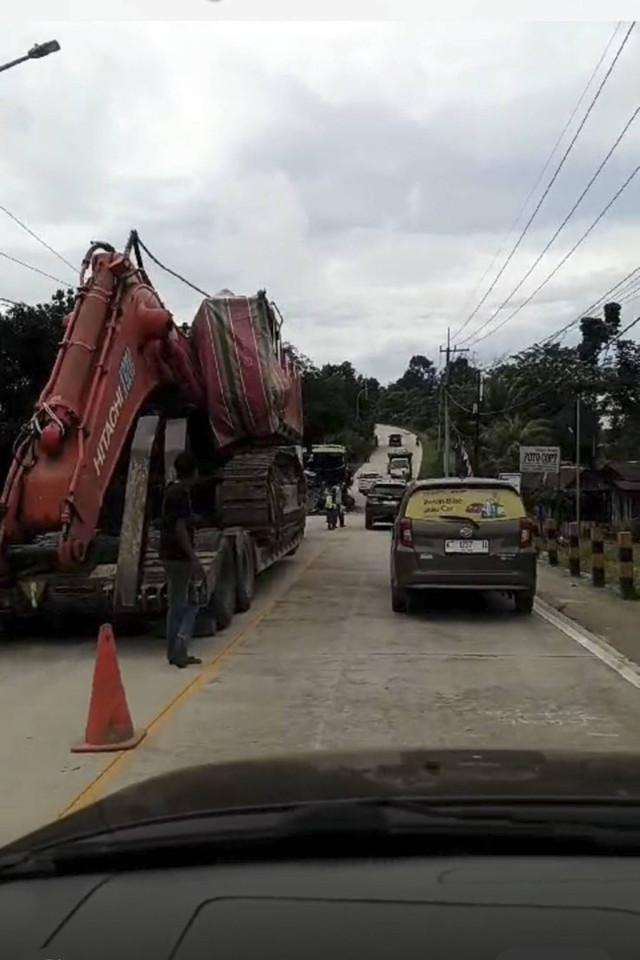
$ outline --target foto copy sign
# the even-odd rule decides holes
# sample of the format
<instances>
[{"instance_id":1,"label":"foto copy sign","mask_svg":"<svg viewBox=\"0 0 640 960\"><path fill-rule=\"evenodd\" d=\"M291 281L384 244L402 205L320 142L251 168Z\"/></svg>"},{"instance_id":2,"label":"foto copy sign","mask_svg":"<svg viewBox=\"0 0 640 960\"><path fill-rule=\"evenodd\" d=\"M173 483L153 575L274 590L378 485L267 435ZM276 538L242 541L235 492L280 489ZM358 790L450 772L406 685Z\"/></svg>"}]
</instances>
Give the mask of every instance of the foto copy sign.
<instances>
[{"instance_id":1,"label":"foto copy sign","mask_svg":"<svg viewBox=\"0 0 640 960\"><path fill-rule=\"evenodd\" d=\"M558 473L560 468L560 447L556 446L520 446L520 473L527 473L538 472L545 473Z\"/></svg>"}]
</instances>

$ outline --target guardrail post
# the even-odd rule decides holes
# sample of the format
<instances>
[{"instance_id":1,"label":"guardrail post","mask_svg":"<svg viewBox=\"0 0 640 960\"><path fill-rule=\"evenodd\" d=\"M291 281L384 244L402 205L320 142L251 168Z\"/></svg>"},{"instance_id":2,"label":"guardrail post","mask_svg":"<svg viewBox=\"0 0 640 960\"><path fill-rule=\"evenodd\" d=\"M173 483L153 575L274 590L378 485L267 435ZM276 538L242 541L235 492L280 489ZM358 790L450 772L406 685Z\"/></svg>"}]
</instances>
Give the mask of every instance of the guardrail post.
<instances>
[{"instance_id":1,"label":"guardrail post","mask_svg":"<svg viewBox=\"0 0 640 960\"><path fill-rule=\"evenodd\" d=\"M548 518L546 525L547 549L548 559L550 566L558 566L557 538L557 531L556 522L553 518Z\"/></svg>"},{"instance_id":2,"label":"guardrail post","mask_svg":"<svg viewBox=\"0 0 640 960\"><path fill-rule=\"evenodd\" d=\"M624 599L635 599L634 573L633 564L633 549L632 536L630 532L621 532L617 534L618 550L619 580L621 594Z\"/></svg>"},{"instance_id":3,"label":"guardrail post","mask_svg":"<svg viewBox=\"0 0 640 960\"><path fill-rule=\"evenodd\" d=\"M570 524L569 545L569 568L571 576L580 577L580 549L579 524L575 522Z\"/></svg>"},{"instance_id":4,"label":"guardrail post","mask_svg":"<svg viewBox=\"0 0 640 960\"><path fill-rule=\"evenodd\" d=\"M605 587L604 549L604 543L602 530L594 524L591 529L591 542L592 582L594 587Z\"/></svg>"}]
</instances>

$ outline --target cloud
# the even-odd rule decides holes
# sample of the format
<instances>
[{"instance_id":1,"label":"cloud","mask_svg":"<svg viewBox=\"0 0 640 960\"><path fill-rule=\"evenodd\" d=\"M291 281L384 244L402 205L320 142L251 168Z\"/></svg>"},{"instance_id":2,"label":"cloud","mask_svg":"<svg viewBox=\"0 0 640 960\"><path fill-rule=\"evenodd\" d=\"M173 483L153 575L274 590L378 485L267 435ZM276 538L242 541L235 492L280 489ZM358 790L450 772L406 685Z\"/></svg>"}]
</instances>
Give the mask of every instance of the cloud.
<instances>
[{"instance_id":1,"label":"cloud","mask_svg":"<svg viewBox=\"0 0 640 960\"><path fill-rule=\"evenodd\" d=\"M487 285L473 289L510 228L614 27L605 23L552 24L252 23L39 24L39 34L59 37L61 53L4 73L0 117L4 134L0 165L1 201L73 262L79 262L90 239L101 238L120 246L133 226L162 261L207 290L267 288L285 313L288 338L318 362L349 360L385 380L399 375L413 352L436 356L448 326L460 326ZM478 357L487 359L558 328L636 265L640 191L630 189L589 239L533 302L478 348ZM640 45L632 39L551 194L496 289L464 331L471 334L504 299L554 232L635 106L633 72ZM510 305L511 310L541 281L591 222L636 163L640 133L634 126L569 227ZM64 278L69 272L11 221L0 217L0 249ZM29 301L49 296L55 284L3 262L0 295ZM181 321L194 315L200 295L150 265L163 299ZM25 50L33 41L33 27L13 24L3 31L4 50Z\"/></svg>"}]
</instances>

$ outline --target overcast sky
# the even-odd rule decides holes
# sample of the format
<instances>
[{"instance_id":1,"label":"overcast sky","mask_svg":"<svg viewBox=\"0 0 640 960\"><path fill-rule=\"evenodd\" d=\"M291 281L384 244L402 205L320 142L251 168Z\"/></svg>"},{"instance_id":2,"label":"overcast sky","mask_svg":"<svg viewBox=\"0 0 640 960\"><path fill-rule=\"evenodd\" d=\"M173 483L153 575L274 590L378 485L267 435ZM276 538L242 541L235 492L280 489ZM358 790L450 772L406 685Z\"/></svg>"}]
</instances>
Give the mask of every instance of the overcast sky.
<instances>
[{"instance_id":1,"label":"overcast sky","mask_svg":"<svg viewBox=\"0 0 640 960\"><path fill-rule=\"evenodd\" d=\"M242 293L266 287L286 317L286 336L316 362L351 360L361 371L386 380L400 375L413 352L436 357L448 325L459 326L487 287L475 287L519 211L614 29L615 23L506 24L502 23L62 23L5 24L0 45L0 60L9 60L38 41L57 36L62 52L0 74L0 201L73 263L79 263L89 241L98 237L120 246L133 226L159 258L212 293L225 286ZM640 262L640 174L589 238L534 301L478 347L478 358L488 361L559 328ZM493 313L549 239L637 105L640 68L640 31L635 32L529 235L492 295L464 331L470 334ZM540 282L590 224L639 160L640 117L569 225L497 324ZM71 282L72 273L0 211L0 250ZM49 298L57 284L0 258L0 296L29 302ZM162 296L179 321L192 318L200 297L155 269L151 273ZM627 319L640 312L640 298L627 308Z\"/></svg>"}]
</instances>

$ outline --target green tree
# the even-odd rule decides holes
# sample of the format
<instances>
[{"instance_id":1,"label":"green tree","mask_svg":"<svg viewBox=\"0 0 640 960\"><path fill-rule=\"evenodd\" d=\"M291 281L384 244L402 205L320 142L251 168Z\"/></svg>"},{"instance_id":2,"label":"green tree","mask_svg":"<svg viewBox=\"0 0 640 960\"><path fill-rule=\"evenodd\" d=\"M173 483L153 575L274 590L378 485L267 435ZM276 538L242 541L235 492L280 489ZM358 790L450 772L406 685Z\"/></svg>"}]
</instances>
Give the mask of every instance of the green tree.
<instances>
[{"instance_id":1,"label":"green tree","mask_svg":"<svg viewBox=\"0 0 640 960\"><path fill-rule=\"evenodd\" d=\"M638 459L640 454L640 345L628 340L616 342L614 357L609 360L604 372L606 385L602 403L602 408L607 426L603 433L604 451L610 459Z\"/></svg>"},{"instance_id":2,"label":"green tree","mask_svg":"<svg viewBox=\"0 0 640 960\"><path fill-rule=\"evenodd\" d=\"M358 373L350 362L346 361L340 364L326 364L320 369L309 363L303 370L302 378L304 419L304 441L307 446L324 442L334 442L346 446L351 460L362 460L372 451L376 410L380 389L378 381L373 378L365 378Z\"/></svg>"},{"instance_id":3,"label":"green tree","mask_svg":"<svg viewBox=\"0 0 640 960\"><path fill-rule=\"evenodd\" d=\"M72 308L74 300L73 292L60 290L52 297L51 302L32 305L16 304L0 315L0 474L3 479L11 461L13 444L21 426L31 415L35 403L50 373L63 331L63 320Z\"/></svg>"},{"instance_id":4,"label":"green tree","mask_svg":"<svg viewBox=\"0 0 640 960\"><path fill-rule=\"evenodd\" d=\"M552 427L548 420L540 419L529 419L526 415L514 412L495 419L483 428L481 435L481 443L483 470L493 474L503 471L513 471L519 468L519 445L545 445L550 443L552 438Z\"/></svg>"},{"instance_id":5,"label":"green tree","mask_svg":"<svg viewBox=\"0 0 640 960\"><path fill-rule=\"evenodd\" d=\"M424 432L435 427L437 420L439 385L437 372L434 363L423 355L413 355L410 360L406 371L398 380L380 389L377 410L377 419L381 422L412 428L419 432Z\"/></svg>"}]
</instances>

